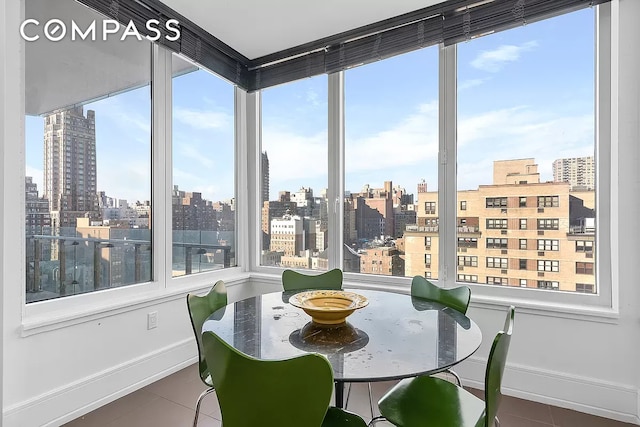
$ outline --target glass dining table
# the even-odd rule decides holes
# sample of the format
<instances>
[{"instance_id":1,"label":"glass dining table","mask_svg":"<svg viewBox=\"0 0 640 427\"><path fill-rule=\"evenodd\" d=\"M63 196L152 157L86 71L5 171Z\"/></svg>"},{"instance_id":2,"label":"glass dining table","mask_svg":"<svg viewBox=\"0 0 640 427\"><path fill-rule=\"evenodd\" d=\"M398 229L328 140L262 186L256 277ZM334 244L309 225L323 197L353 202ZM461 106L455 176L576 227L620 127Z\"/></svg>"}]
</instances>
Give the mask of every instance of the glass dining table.
<instances>
[{"instance_id":1,"label":"glass dining table","mask_svg":"<svg viewBox=\"0 0 640 427\"><path fill-rule=\"evenodd\" d=\"M311 352L325 355L333 367L335 386L335 406L343 407L344 382L368 382L392 380L440 372L466 359L479 348L482 338L481 330L470 318L448 307L404 294L375 290L353 289L349 291L365 296L370 302L367 306L353 312L342 325L318 325L301 309L288 303L290 296L301 291L268 293L231 303L213 313L203 325L203 331L212 331L238 350L259 359L281 359Z\"/></svg>"}]
</instances>

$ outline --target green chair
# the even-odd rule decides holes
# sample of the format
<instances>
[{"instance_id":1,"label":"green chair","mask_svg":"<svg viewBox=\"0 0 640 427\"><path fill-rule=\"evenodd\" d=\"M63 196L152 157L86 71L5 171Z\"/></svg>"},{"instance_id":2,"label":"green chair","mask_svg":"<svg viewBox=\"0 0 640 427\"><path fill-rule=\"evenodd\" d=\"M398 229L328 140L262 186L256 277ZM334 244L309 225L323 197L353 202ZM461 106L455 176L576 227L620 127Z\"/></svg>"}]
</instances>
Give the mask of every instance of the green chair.
<instances>
[{"instance_id":1,"label":"green chair","mask_svg":"<svg viewBox=\"0 0 640 427\"><path fill-rule=\"evenodd\" d=\"M470 288L466 286L461 286L450 289L443 289L433 284L423 277L418 275L413 278L411 286L411 293L412 297L418 298L438 303L451 308L463 314L466 314L470 300ZM462 385L460 377L453 371L448 369L442 372L452 375L455 379L458 386Z\"/></svg>"},{"instance_id":2,"label":"green chair","mask_svg":"<svg viewBox=\"0 0 640 427\"><path fill-rule=\"evenodd\" d=\"M433 284L421 276L415 276L412 281L411 288L411 296L439 303L456 310L466 315L470 300L470 288L466 286L461 286L450 289L443 289Z\"/></svg>"},{"instance_id":3,"label":"green chair","mask_svg":"<svg viewBox=\"0 0 640 427\"><path fill-rule=\"evenodd\" d=\"M262 360L251 357L233 348L213 332L208 331L203 334L204 353L211 373L211 378L216 390L224 427L246 427L267 426L290 427L366 427L365 421L357 415L329 406L333 388L333 375L331 365L325 357L318 354L306 354L283 360Z\"/></svg>"},{"instance_id":4,"label":"green chair","mask_svg":"<svg viewBox=\"0 0 640 427\"><path fill-rule=\"evenodd\" d=\"M497 412L502 397L501 384L512 334L515 308L511 306L508 310L504 331L500 331L495 338L489 355L485 377L485 400L483 401L461 387L439 378L424 376L402 380L379 400L379 410L387 421L399 427L489 427L493 424L499 426Z\"/></svg>"},{"instance_id":5,"label":"green chair","mask_svg":"<svg viewBox=\"0 0 640 427\"><path fill-rule=\"evenodd\" d=\"M202 399L208 394L214 391L213 384L211 380L210 371L207 364L203 350L202 343L202 328L204 323L209 316L218 309L227 305L227 296L226 287L223 281L217 281L206 296L200 296L189 294L187 296L187 305L192 327L196 338L199 358L198 367L201 380L208 388L200 394L197 401L194 421L193 426L197 427L198 418Z\"/></svg>"},{"instance_id":6,"label":"green chair","mask_svg":"<svg viewBox=\"0 0 640 427\"><path fill-rule=\"evenodd\" d=\"M338 290L342 289L343 275L342 271L339 269L335 269L316 275L308 275L287 269L282 273L282 282L284 290L287 291L311 289L325 289Z\"/></svg>"}]
</instances>

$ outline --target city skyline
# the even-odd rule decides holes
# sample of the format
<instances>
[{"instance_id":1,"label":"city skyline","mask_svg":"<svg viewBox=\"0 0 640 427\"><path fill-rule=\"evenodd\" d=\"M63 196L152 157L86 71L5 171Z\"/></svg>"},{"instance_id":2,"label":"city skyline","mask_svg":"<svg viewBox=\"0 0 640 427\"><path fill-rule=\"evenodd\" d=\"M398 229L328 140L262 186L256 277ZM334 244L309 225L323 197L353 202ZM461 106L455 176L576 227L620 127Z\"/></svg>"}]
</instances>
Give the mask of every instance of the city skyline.
<instances>
[{"instance_id":1,"label":"city skyline","mask_svg":"<svg viewBox=\"0 0 640 427\"><path fill-rule=\"evenodd\" d=\"M594 156L593 9L580 11L471 41L459 45L458 106L458 189L467 189L490 181L491 160L535 157L541 167L542 181L552 181L552 161L558 158ZM346 71L346 189L353 191L368 183L373 187L382 186L384 177L409 188L423 179L437 187L437 46L417 51ZM326 75L264 90L264 100L274 107L263 111L263 151L268 151L271 168L270 199L274 200L280 190L294 191L302 186L320 189L327 187ZM98 164L98 190L118 198L143 201L150 199L150 114L149 87L144 87L86 104L83 108L96 110L96 129ZM233 184L228 182L213 188L206 174L188 174L189 169L220 170L225 177L234 166L216 161L215 154L198 147L214 138L227 138L233 134L233 101L231 85L219 78L211 79L206 93L198 89L198 79L196 75L180 92L187 94L174 105L174 121L180 122L183 130L179 140L201 142L181 146L175 160L174 183L185 189L201 192L207 200L218 201L233 198ZM26 172L42 189L42 118L26 117L27 155ZM400 67L404 77L380 85ZM304 155L315 160L311 163L298 161L299 147L304 147ZM277 175L272 171L286 171L287 175ZM397 153L412 149L412 155ZM521 85L524 78L531 84Z\"/></svg>"}]
</instances>

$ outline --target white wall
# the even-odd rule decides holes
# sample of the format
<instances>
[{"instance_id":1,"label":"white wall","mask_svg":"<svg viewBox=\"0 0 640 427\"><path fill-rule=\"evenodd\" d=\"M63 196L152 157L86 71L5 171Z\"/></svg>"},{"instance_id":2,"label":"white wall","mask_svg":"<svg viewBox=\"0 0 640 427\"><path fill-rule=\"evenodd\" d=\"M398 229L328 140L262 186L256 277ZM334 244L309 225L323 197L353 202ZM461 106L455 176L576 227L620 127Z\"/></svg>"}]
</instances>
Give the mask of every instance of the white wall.
<instances>
[{"instance_id":1,"label":"white wall","mask_svg":"<svg viewBox=\"0 0 640 427\"><path fill-rule=\"evenodd\" d=\"M185 309L184 292L168 290L161 286L149 292L151 298L112 312L86 317L83 321L59 323L59 327L42 327L23 334L23 320L24 256L18 249L23 238L20 200L24 197L21 175L24 171L23 126L24 97L23 74L18 26L21 21L20 1L0 2L7 25L0 25L0 46L6 40L6 50L1 52L4 69L0 69L0 97L10 108L0 106L0 168L0 190L2 209L0 262L3 344L3 414L5 426L58 425L195 361L195 349ZM505 385L511 394L638 423L638 399L640 347L638 336L640 298L635 271L639 254L634 232L621 232L620 239L614 240L612 253L618 258L619 269L614 275L619 286L620 317L612 322L550 316L518 311ZM619 33L621 48L616 57L619 62L615 77L621 89L614 99L620 151L616 153L620 198L614 221L632 229L634 218L640 217L639 177L640 105L640 55L637 49L640 33L634 17L640 16L640 1L621 0L614 8L614 30ZM503 306L474 305L469 313L480 325L486 338L480 352L457 370L471 384L481 383L490 339L501 326L504 318ZM230 281L230 299L234 300L259 291L277 288L278 277L270 278L270 286L262 287L267 278L257 278L248 285L242 280ZM146 331L146 313L158 311L158 329Z\"/></svg>"}]
</instances>

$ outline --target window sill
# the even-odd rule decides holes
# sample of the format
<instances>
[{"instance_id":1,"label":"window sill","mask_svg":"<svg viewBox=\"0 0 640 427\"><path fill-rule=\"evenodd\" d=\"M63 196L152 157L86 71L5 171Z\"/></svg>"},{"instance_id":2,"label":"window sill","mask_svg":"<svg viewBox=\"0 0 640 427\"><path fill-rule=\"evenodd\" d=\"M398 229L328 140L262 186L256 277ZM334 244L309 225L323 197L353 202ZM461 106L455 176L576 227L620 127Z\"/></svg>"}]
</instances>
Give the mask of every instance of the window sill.
<instances>
[{"instance_id":1,"label":"window sill","mask_svg":"<svg viewBox=\"0 0 640 427\"><path fill-rule=\"evenodd\" d=\"M25 337L68 327L156 305L184 298L189 292L205 292L212 286L211 276L207 275L200 281L179 286L170 285L166 288L161 288L158 282L141 285L137 285L141 290L133 294L121 295L110 295L107 299L104 292L100 292L102 298L92 303L78 303L82 299L94 299L98 293L87 294L67 297L76 301L72 309L66 304L58 304L60 300L43 301L38 303L42 309L32 314L27 313L22 321L21 336ZM241 285L247 281L249 275L245 273L241 274L236 273L231 276L219 278L224 280L228 288ZM113 289L108 291L116 293L119 289ZM52 305L58 305L55 309Z\"/></svg>"}]
</instances>

